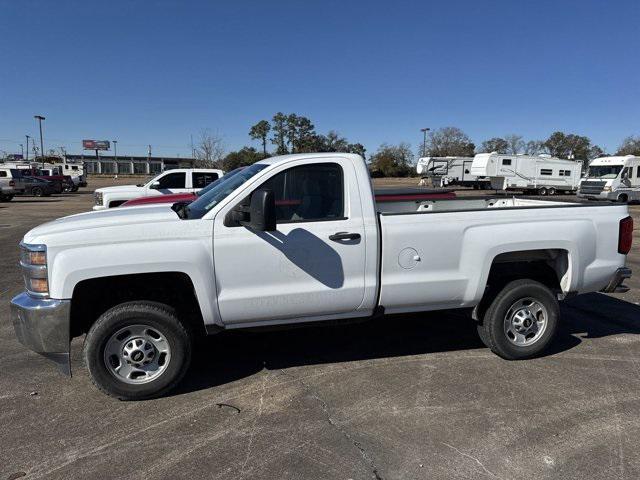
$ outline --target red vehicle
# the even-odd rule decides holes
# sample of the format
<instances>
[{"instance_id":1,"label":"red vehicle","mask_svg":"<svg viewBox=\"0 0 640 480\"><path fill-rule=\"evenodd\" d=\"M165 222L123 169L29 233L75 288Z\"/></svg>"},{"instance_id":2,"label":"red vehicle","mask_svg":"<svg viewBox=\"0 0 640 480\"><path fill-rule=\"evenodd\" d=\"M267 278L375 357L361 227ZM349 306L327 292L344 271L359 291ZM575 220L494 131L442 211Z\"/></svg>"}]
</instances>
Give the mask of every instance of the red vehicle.
<instances>
[{"instance_id":1,"label":"red vehicle","mask_svg":"<svg viewBox=\"0 0 640 480\"><path fill-rule=\"evenodd\" d=\"M29 169L20 169L23 176L28 176L33 177L51 182L51 185L53 193L61 193L64 191L77 191L77 187L74 184L70 175L52 175L49 173L55 173L48 170L44 170L33 167Z\"/></svg>"}]
</instances>

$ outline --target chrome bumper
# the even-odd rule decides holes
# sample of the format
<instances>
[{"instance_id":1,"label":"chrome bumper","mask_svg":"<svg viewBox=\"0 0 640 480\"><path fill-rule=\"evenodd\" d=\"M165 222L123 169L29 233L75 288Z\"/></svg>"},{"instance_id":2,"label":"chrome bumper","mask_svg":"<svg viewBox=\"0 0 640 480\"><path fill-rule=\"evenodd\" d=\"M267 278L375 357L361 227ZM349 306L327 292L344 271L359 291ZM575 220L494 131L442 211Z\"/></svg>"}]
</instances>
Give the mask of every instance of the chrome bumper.
<instances>
[{"instance_id":1,"label":"chrome bumper","mask_svg":"<svg viewBox=\"0 0 640 480\"><path fill-rule=\"evenodd\" d=\"M11 313L12 321L17 338L26 347L54 361L62 372L67 375L71 376L70 361L70 300L42 299L32 297L25 293L21 293L11 300Z\"/></svg>"},{"instance_id":2,"label":"chrome bumper","mask_svg":"<svg viewBox=\"0 0 640 480\"><path fill-rule=\"evenodd\" d=\"M601 291L607 293L624 293L628 291L629 287L623 284L624 280L630 278L632 275L632 270L626 267L622 267L617 269L614 275L608 285Z\"/></svg>"}]
</instances>

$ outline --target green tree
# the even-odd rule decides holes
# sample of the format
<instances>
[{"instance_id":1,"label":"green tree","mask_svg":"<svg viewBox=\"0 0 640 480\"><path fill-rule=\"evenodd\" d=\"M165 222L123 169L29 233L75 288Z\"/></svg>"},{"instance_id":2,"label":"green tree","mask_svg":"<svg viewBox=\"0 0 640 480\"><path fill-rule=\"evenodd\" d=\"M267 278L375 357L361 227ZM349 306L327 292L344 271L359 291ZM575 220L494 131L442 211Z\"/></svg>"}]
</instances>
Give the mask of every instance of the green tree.
<instances>
[{"instance_id":1,"label":"green tree","mask_svg":"<svg viewBox=\"0 0 640 480\"><path fill-rule=\"evenodd\" d=\"M371 156L370 163L370 168L372 172L387 177L398 177L409 176L412 171L411 165L414 157L409 144L403 142L398 145L394 145L382 144L375 153Z\"/></svg>"},{"instance_id":2,"label":"green tree","mask_svg":"<svg viewBox=\"0 0 640 480\"><path fill-rule=\"evenodd\" d=\"M488 153L494 152L503 154L507 153L508 145L507 141L505 139L498 137L494 137L482 142L481 153L485 152Z\"/></svg>"},{"instance_id":3,"label":"green tree","mask_svg":"<svg viewBox=\"0 0 640 480\"><path fill-rule=\"evenodd\" d=\"M619 155L631 155L640 156L640 136L630 136L625 138L615 154Z\"/></svg>"},{"instance_id":4,"label":"green tree","mask_svg":"<svg viewBox=\"0 0 640 480\"><path fill-rule=\"evenodd\" d=\"M273 135L271 140L273 144L277 146L276 154L280 155L290 153L286 145L287 137L287 117L283 112L278 112L273 116L272 121L272 129Z\"/></svg>"},{"instance_id":5,"label":"green tree","mask_svg":"<svg viewBox=\"0 0 640 480\"><path fill-rule=\"evenodd\" d=\"M437 157L450 156L474 156L475 146L468 136L461 130L455 127L444 127L429 133L427 140L426 149L429 156Z\"/></svg>"},{"instance_id":6,"label":"green tree","mask_svg":"<svg viewBox=\"0 0 640 480\"><path fill-rule=\"evenodd\" d=\"M226 155L222 160L222 168L226 171L230 171L239 167L251 165L256 162L267 157L263 152L259 152L253 147L245 147L237 151L233 151Z\"/></svg>"},{"instance_id":7,"label":"green tree","mask_svg":"<svg viewBox=\"0 0 640 480\"><path fill-rule=\"evenodd\" d=\"M551 134L549 138L545 141L545 145L549 153L553 156L566 159L570 158L580 160L585 160L590 158L592 149L591 140L587 137L574 134L566 134L557 130Z\"/></svg>"},{"instance_id":8,"label":"green tree","mask_svg":"<svg viewBox=\"0 0 640 480\"><path fill-rule=\"evenodd\" d=\"M261 120L250 128L249 134L252 139L261 141L263 149L263 155L266 156L267 152L266 148L267 140L268 135L271 129L270 123L266 120Z\"/></svg>"}]
</instances>

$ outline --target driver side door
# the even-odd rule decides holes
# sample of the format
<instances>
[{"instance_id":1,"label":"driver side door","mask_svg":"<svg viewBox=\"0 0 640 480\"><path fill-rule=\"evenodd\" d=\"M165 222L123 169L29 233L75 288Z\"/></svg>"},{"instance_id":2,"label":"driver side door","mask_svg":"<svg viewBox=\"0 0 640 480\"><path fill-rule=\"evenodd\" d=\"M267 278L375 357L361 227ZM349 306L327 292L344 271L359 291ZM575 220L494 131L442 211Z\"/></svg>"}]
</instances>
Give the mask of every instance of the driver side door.
<instances>
[{"instance_id":1,"label":"driver side door","mask_svg":"<svg viewBox=\"0 0 640 480\"><path fill-rule=\"evenodd\" d=\"M275 198L277 222L276 231L255 231L243 226L225 226L224 217L231 209L223 210L217 215L214 227L214 262L219 313L225 324L315 320L325 316L356 316L356 312L363 303L365 288L365 235L364 224L353 164L336 159L325 163L314 162L290 167L275 174L253 190L260 188L273 190ZM244 202L248 197L234 201L234 206Z\"/></svg>"}]
</instances>

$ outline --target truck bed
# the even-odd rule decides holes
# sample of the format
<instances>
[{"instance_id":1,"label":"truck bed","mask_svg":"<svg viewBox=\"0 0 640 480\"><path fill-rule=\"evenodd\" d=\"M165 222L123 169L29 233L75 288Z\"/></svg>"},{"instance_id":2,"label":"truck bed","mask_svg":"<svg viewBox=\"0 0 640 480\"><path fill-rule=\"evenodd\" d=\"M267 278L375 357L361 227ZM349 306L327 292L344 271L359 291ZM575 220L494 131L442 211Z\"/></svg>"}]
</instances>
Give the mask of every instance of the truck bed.
<instances>
[{"instance_id":1,"label":"truck bed","mask_svg":"<svg viewBox=\"0 0 640 480\"><path fill-rule=\"evenodd\" d=\"M505 197L468 197L464 198L436 199L409 199L399 200L389 204L382 204L376 199L377 212L384 215L423 213L432 213L452 211L470 211L492 209L533 208L567 207L576 206L587 206L581 203L575 202L552 201L527 198ZM598 206L598 204L590 203L588 206Z\"/></svg>"}]
</instances>

